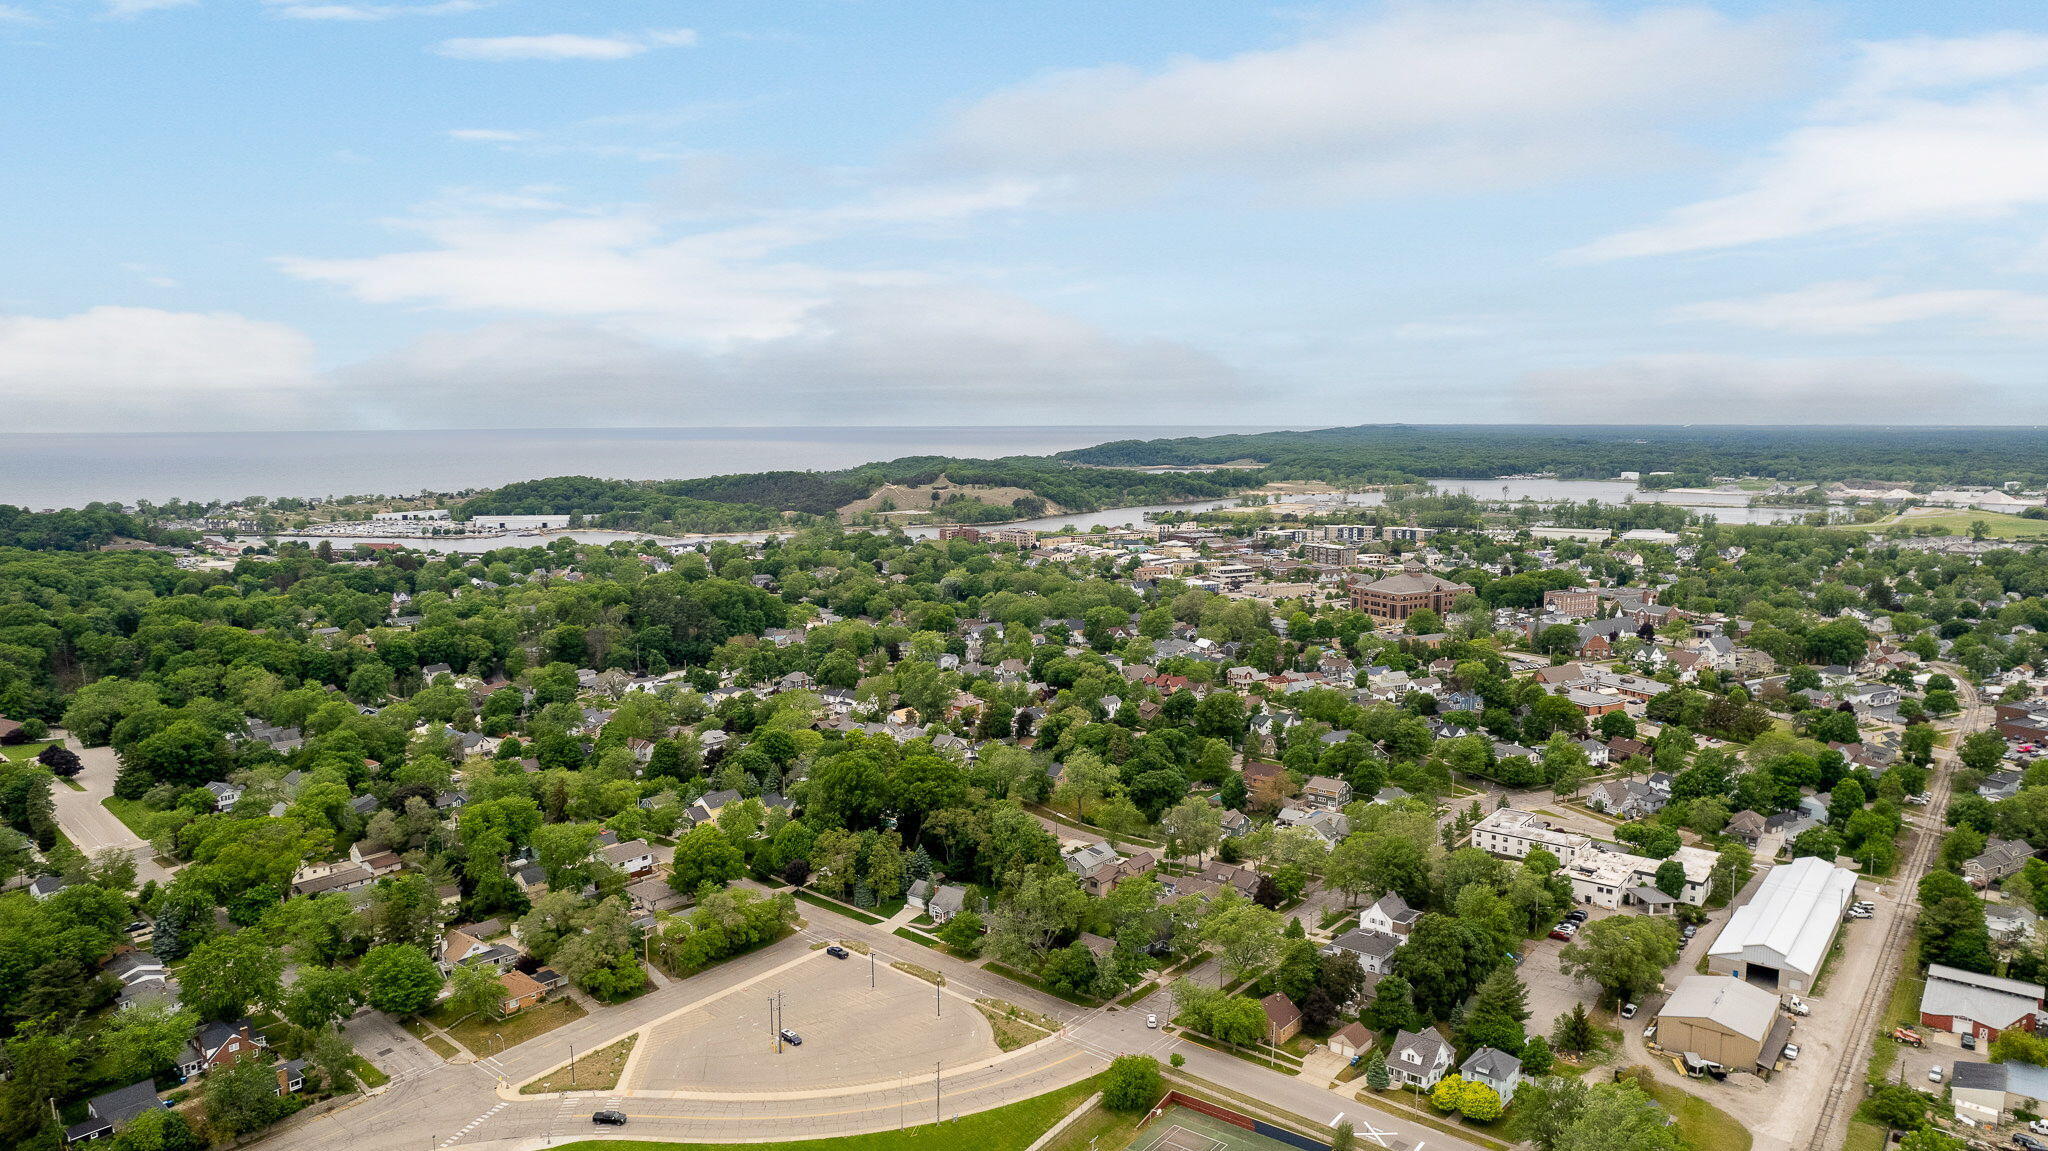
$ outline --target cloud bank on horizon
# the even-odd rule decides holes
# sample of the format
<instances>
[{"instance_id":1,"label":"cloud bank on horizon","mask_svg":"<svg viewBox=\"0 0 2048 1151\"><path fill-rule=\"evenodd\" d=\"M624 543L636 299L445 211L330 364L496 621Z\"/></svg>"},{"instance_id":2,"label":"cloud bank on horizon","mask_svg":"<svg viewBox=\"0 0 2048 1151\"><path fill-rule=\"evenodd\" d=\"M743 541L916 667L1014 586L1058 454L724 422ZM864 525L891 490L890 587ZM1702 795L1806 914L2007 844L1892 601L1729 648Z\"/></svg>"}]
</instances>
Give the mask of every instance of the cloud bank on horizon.
<instances>
[{"instance_id":1,"label":"cloud bank on horizon","mask_svg":"<svg viewBox=\"0 0 2048 1151\"><path fill-rule=\"evenodd\" d=\"M672 5L615 0L599 24L516 0L14 0L0 9L11 213L0 224L15 272L0 299L0 405L16 431L814 423L908 424L1514 422L2038 423L2048 419L2040 346L2048 334L2048 13L2020 3L1804 5L1473 0L1256 7L1211 0L993 10L926 3L807 11L709 3L677 28Z\"/></svg>"}]
</instances>

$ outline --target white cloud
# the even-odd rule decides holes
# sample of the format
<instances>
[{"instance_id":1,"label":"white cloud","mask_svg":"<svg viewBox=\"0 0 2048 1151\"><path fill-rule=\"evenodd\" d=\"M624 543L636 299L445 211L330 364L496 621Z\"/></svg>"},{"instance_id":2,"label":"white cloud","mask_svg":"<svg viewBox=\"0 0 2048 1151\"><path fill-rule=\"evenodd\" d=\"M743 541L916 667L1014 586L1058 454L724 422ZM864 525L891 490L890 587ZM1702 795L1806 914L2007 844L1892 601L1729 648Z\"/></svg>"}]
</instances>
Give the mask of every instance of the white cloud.
<instances>
[{"instance_id":1,"label":"white cloud","mask_svg":"<svg viewBox=\"0 0 2048 1151\"><path fill-rule=\"evenodd\" d=\"M191 313L127 307L100 307L63 317L0 316L0 396L5 396L10 429L131 431L232 426L303 426L306 405L319 390L310 340L291 328L229 313Z\"/></svg>"},{"instance_id":2,"label":"white cloud","mask_svg":"<svg viewBox=\"0 0 2048 1151\"><path fill-rule=\"evenodd\" d=\"M430 0L418 3L373 3L331 2L327 0L262 0L267 9L282 18L316 21L354 22L382 20L411 15L449 15L473 12L489 6L497 0Z\"/></svg>"},{"instance_id":3,"label":"white cloud","mask_svg":"<svg viewBox=\"0 0 2048 1151\"><path fill-rule=\"evenodd\" d=\"M1335 28L1282 47L1215 59L1180 59L1151 72L1119 65L1058 72L981 100L954 115L933 146L944 161L984 170L1075 176L1125 192L1157 191L1210 180L1252 183L1287 195L1330 196L1526 185L1584 169L1631 163L1669 148L1657 125L1675 115L1752 98L1783 76L1798 38L1783 21L1738 22L1703 8L1659 8L1615 15L1573 3L1484 3L1398 7L1387 15Z\"/></svg>"},{"instance_id":4,"label":"white cloud","mask_svg":"<svg viewBox=\"0 0 2048 1151\"><path fill-rule=\"evenodd\" d=\"M531 134L525 131L489 129L451 129L446 133L450 138L460 141L475 142L513 143L529 139Z\"/></svg>"},{"instance_id":5,"label":"white cloud","mask_svg":"<svg viewBox=\"0 0 2048 1151\"><path fill-rule=\"evenodd\" d=\"M605 36L560 33L556 34L450 39L442 42L433 49L439 55L456 59L487 61L610 61L638 56L654 48L691 46L698 38L692 30L680 29Z\"/></svg>"},{"instance_id":6,"label":"white cloud","mask_svg":"<svg viewBox=\"0 0 2048 1151\"><path fill-rule=\"evenodd\" d=\"M1872 420L1953 422L1992 396L1985 386L1964 374L1882 359L1762 359L1710 354L1674 354L1641 357L1582 367L1555 368L1526 373L1511 387L1510 400L1523 420L1546 423L1848 424Z\"/></svg>"},{"instance_id":7,"label":"white cloud","mask_svg":"<svg viewBox=\"0 0 2048 1151\"><path fill-rule=\"evenodd\" d=\"M197 0L106 0L104 15L109 18L124 19L162 10L187 6L197 3Z\"/></svg>"},{"instance_id":8,"label":"white cloud","mask_svg":"<svg viewBox=\"0 0 2048 1151\"><path fill-rule=\"evenodd\" d=\"M1605 259L1704 251L1834 232L1871 233L1951 221L1995 219L2048 203L2048 37L2003 34L1973 39L1921 39L1864 45L1858 67L1839 93L1815 108L1807 121L1737 173L1729 193L1678 208L1654 224L1605 237L1572 254L1582 258Z\"/></svg>"},{"instance_id":9,"label":"white cloud","mask_svg":"<svg viewBox=\"0 0 2048 1151\"><path fill-rule=\"evenodd\" d=\"M1834 334L1862 334L1895 325L1934 320L1970 321L1982 333L2032 338L2048 337L2048 296L2008 290L1966 289L1887 292L1874 282L1844 281L1813 285L1793 291L1739 299L1701 302L1673 309L1668 315L1677 320L1702 320L1791 333Z\"/></svg>"},{"instance_id":10,"label":"white cloud","mask_svg":"<svg viewBox=\"0 0 2048 1151\"><path fill-rule=\"evenodd\" d=\"M1043 422L1052 410L1069 419L1145 420L1164 403L1228 403L1246 396L1233 369L1200 353L1161 341L1125 340L1007 295L952 287L853 289L807 314L792 334L709 353L598 324L572 322L502 323L467 332L436 333L396 353L337 372L337 396L349 422L378 426L444 427L473 422L481 404L512 425L601 427L653 422L723 425L769 424L800 411L806 420L854 423Z\"/></svg>"},{"instance_id":11,"label":"white cloud","mask_svg":"<svg viewBox=\"0 0 2048 1151\"><path fill-rule=\"evenodd\" d=\"M341 286L363 301L606 321L650 335L712 344L792 335L812 308L847 288L920 285L933 279L921 270L890 268L839 269L796 259L793 251L813 243L869 231L927 228L1021 206L1031 199L1033 187L1013 181L974 185L907 189L830 207L757 214L718 226L681 226L644 205L591 210L563 207L540 188L491 198L460 197L400 225L429 241L418 250L352 259L285 258L280 266L300 278Z\"/></svg>"},{"instance_id":12,"label":"white cloud","mask_svg":"<svg viewBox=\"0 0 2048 1151\"><path fill-rule=\"evenodd\" d=\"M28 11L13 5L5 4L0 4L0 25L31 25L41 23L40 18Z\"/></svg>"}]
</instances>

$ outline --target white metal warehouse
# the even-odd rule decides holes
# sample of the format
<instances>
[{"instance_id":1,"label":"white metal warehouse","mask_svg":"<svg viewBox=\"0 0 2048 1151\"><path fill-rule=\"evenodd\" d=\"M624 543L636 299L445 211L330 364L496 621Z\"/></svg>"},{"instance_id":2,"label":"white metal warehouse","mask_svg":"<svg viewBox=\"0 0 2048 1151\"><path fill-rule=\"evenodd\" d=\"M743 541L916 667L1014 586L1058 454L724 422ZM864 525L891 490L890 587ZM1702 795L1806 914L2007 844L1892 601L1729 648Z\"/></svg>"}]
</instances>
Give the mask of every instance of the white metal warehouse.
<instances>
[{"instance_id":1,"label":"white metal warehouse","mask_svg":"<svg viewBox=\"0 0 2048 1151\"><path fill-rule=\"evenodd\" d=\"M1856 874L1815 857L1803 857L1771 870L1751 900L1736 910L1707 953L1710 973L1732 975L1772 991L1806 992L1819 972L1855 890Z\"/></svg>"}]
</instances>

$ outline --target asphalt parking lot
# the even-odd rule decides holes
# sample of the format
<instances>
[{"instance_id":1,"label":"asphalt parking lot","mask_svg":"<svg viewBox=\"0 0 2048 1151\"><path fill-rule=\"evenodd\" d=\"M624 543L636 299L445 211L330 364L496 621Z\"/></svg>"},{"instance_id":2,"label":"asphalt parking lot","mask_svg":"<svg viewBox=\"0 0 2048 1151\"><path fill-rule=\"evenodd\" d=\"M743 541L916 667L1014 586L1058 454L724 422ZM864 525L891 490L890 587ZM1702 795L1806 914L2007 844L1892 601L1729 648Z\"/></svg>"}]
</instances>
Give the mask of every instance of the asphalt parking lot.
<instances>
[{"instance_id":1,"label":"asphalt parking lot","mask_svg":"<svg viewBox=\"0 0 2048 1151\"><path fill-rule=\"evenodd\" d=\"M941 1014L935 1016L933 984L880 963L873 970L875 986L870 988L870 965L865 955L837 961L822 953L774 978L748 986L649 1029L629 1086L632 1090L781 1091L851 1086L933 1073L935 1062L955 1068L1000 1054L988 1023L971 1003L946 994ZM775 1050L767 1000L782 992L782 1025L800 1035L803 1045Z\"/></svg>"}]
</instances>

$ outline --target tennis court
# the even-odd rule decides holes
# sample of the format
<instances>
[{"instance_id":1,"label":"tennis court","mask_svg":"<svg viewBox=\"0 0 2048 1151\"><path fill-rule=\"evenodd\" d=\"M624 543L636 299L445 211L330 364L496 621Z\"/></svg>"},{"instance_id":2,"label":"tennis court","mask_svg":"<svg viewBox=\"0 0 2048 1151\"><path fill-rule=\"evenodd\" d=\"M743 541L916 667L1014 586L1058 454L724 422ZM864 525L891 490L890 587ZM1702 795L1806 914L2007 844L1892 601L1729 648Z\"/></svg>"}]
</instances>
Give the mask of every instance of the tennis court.
<instances>
[{"instance_id":1,"label":"tennis court","mask_svg":"<svg viewBox=\"0 0 2048 1151\"><path fill-rule=\"evenodd\" d=\"M1175 1105L1169 1107L1152 1120L1129 1146L1128 1151L1297 1151L1290 1145L1182 1106Z\"/></svg>"}]
</instances>

